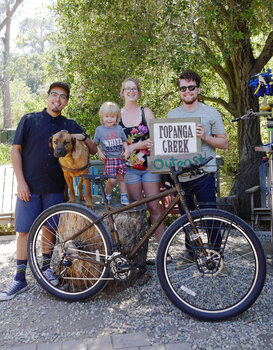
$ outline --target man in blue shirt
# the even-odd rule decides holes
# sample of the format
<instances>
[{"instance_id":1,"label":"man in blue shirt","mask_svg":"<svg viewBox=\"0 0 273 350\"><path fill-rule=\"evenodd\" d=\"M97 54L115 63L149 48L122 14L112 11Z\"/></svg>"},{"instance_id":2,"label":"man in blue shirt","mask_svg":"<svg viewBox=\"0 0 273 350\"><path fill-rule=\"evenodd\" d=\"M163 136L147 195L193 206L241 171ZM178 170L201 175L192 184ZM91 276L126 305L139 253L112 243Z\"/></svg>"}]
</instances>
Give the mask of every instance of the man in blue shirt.
<instances>
[{"instance_id":1,"label":"man in blue shirt","mask_svg":"<svg viewBox=\"0 0 273 350\"><path fill-rule=\"evenodd\" d=\"M97 148L93 141L88 138L84 131L74 120L66 118L60 114L69 102L70 89L68 85L62 82L55 82L50 85L47 97L47 108L41 112L28 114L23 116L18 125L15 135L11 153L12 163L17 180L18 190L18 195L15 212L15 231L18 232L17 245L17 270L14 278L0 295L0 300L9 300L27 289L27 283L25 278L25 274L27 263L27 242L29 230L33 222L40 213L49 207L64 201L64 188L65 182L62 171L59 165L58 160L49 149L48 141L51 136L63 129L74 135L76 138L85 142L91 154L97 153ZM49 267L51 257L50 253L43 255L43 270L44 275L53 285L57 285L58 281Z\"/></svg>"}]
</instances>

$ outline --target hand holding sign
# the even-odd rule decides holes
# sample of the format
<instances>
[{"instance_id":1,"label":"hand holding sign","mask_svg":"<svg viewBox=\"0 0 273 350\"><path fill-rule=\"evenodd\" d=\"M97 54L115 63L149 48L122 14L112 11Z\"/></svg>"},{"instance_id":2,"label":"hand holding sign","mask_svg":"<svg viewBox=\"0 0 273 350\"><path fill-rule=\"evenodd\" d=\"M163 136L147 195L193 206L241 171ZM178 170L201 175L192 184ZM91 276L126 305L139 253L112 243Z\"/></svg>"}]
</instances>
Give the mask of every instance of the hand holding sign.
<instances>
[{"instance_id":1,"label":"hand holding sign","mask_svg":"<svg viewBox=\"0 0 273 350\"><path fill-rule=\"evenodd\" d=\"M147 142L147 148L149 152L152 152L154 148L154 145L152 141L150 140L152 139L148 139L146 140Z\"/></svg>"},{"instance_id":2,"label":"hand holding sign","mask_svg":"<svg viewBox=\"0 0 273 350\"><path fill-rule=\"evenodd\" d=\"M196 135L202 139L202 140L206 140L207 135L206 134L204 126L201 124L197 124L196 129Z\"/></svg>"}]
</instances>

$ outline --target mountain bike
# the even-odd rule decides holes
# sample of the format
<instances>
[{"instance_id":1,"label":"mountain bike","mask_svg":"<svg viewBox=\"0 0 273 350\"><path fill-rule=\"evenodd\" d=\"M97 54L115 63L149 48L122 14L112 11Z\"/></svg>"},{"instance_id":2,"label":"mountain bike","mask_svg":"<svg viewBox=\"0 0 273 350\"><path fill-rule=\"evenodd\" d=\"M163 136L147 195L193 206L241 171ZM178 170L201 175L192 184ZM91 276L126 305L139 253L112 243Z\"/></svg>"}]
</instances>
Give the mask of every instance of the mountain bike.
<instances>
[{"instance_id":1,"label":"mountain bike","mask_svg":"<svg viewBox=\"0 0 273 350\"><path fill-rule=\"evenodd\" d=\"M200 209L191 212L188 208L185 199L185 194L179 182L179 175L187 173L192 176L204 173L203 166L212 158L210 157L201 164L179 169L169 168L175 186L165 191L118 208L109 207L104 190L104 181L109 177L83 175L100 186L106 212L99 216L93 211L81 205L67 203L55 205L41 213L30 229L28 243L28 256L31 269L36 280L46 291L63 300L77 301L93 297L103 290L109 280L126 281L132 273L144 267L131 261L134 257L168 215L174 206L180 201L185 214L173 222L166 230L161 240L157 251L156 262L157 273L162 289L173 304L187 314L198 319L210 321L226 320L247 310L255 301L261 292L265 281L266 271L265 257L261 243L250 226L237 216L225 211L214 208ZM147 231L129 254L124 254L114 220L116 214L161 198L174 193L174 198L158 219ZM50 266L58 280L58 285L53 285L43 274L42 266L43 254L52 254ZM106 217L109 221L110 229L102 222Z\"/></svg>"}]
</instances>

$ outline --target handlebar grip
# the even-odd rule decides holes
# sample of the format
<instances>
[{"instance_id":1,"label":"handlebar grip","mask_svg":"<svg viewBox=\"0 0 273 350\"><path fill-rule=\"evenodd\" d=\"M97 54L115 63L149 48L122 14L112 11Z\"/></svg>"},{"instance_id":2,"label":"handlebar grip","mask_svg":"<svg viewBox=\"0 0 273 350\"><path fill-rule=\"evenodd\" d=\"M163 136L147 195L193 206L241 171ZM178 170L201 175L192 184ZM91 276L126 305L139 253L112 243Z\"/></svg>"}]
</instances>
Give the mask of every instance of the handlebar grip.
<instances>
[{"instance_id":1,"label":"handlebar grip","mask_svg":"<svg viewBox=\"0 0 273 350\"><path fill-rule=\"evenodd\" d=\"M198 165L196 166L199 168L205 165L214 158L212 157L214 156L210 156L207 158L202 162Z\"/></svg>"}]
</instances>

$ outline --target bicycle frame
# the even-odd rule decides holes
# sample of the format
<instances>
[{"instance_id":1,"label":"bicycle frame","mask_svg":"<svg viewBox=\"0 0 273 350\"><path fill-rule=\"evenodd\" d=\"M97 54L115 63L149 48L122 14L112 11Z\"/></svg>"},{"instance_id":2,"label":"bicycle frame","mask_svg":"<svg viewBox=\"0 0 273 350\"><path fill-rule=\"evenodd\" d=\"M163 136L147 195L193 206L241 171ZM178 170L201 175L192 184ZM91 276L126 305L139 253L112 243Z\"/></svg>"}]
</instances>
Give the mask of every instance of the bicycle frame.
<instances>
[{"instance_id":1,"label":"bicycle frame","mask_svg":"<svg viewBox=\"0 0 273 350\"><path fill-rule=\"evenodd\" d=\"M122 254L122 246L120 242L118 231L116 229L113 217L114 215L125 211L145 204L164 197L169 195L177 193L173 200L171 202L169 206L163 211L158 219L149 229L146 233L127 256L130 259L134 257L139 250L147 241L152 235L164 220L176 204L180 201L185 214L187 217L192 227L194 234L198 234L198 230L192 218L191 213L187 205L184 192L178 179L175 177L175 187L152 196L150 196L141 200L133 202L128 205L120 207L116 209L111 209L106 199L106 196L102 181L98 182L104 201L106 212L93 222L92 224L77 232L71 237L68 239L70 240L75 238L96 224L100 222L105 218L108 217L110 222L110 231L114 240L114 249L118 249ZM202 241L200 237L197 237L197 242L201 248L204 246ZM207 253L205 249L202 249L204 256L207 256ZM65 241L61 243L67 243Z\"/></svg>"}]
</instances>

